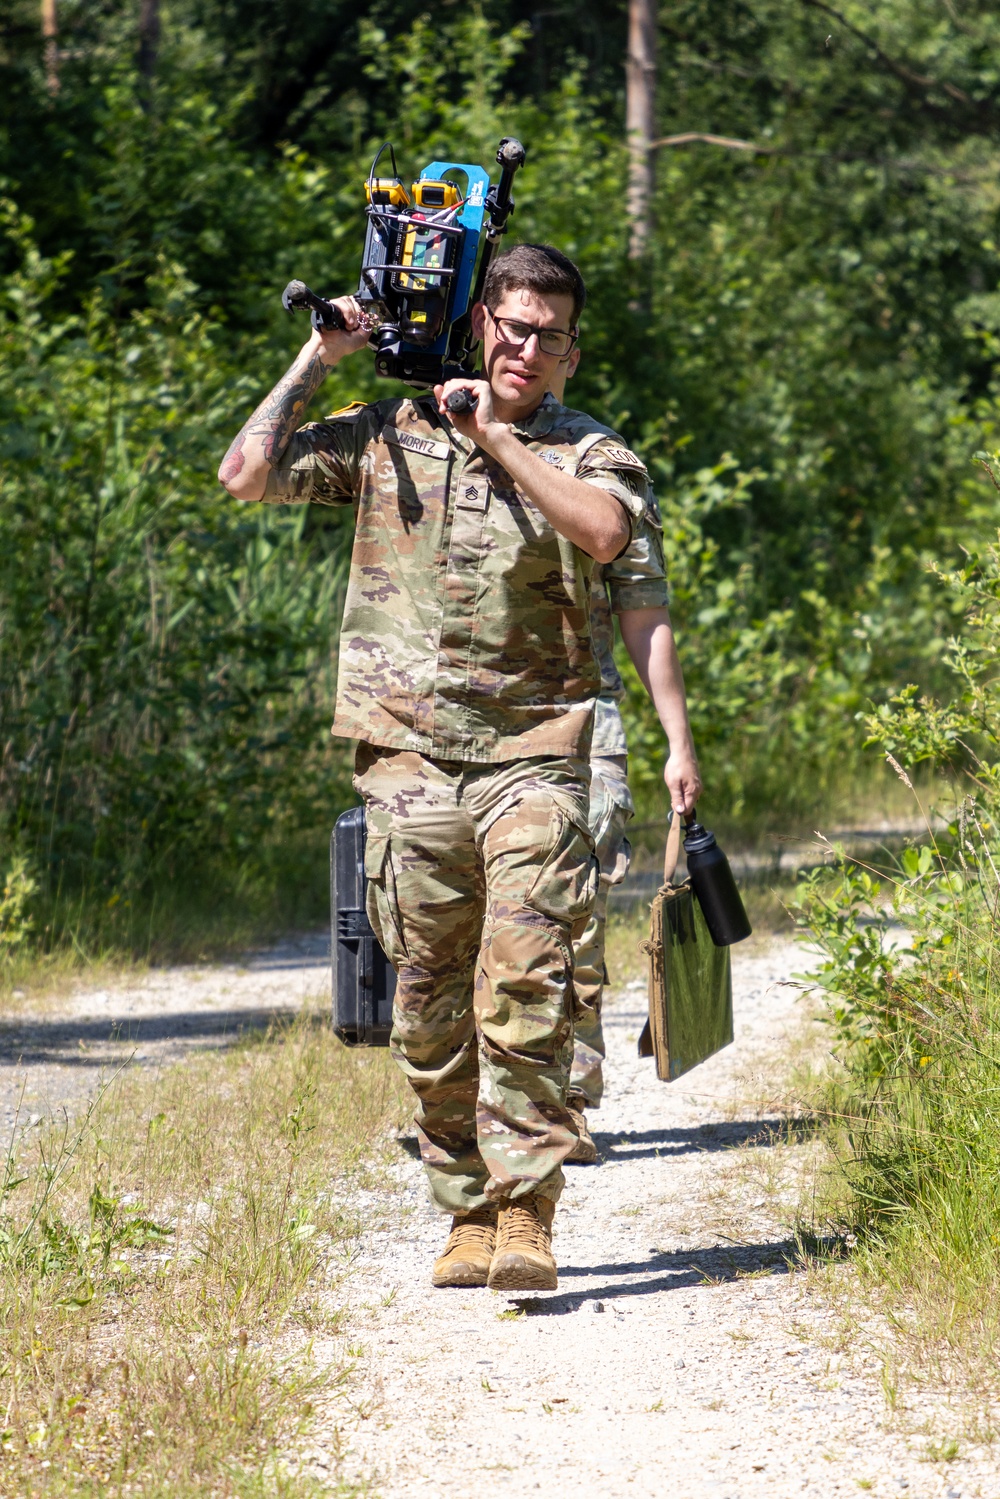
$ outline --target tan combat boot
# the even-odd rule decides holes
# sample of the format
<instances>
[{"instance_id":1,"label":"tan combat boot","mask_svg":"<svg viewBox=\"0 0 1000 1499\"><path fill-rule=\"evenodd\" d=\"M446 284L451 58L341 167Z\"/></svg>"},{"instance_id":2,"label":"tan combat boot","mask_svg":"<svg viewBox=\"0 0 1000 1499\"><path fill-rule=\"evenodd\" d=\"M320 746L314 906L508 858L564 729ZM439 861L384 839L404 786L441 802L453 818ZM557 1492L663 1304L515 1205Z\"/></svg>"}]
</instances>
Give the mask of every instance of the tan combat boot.
<instances>
[{"instance_id":1,"label":"tan combat boot","mask_svg":"<svg viewBox=\"0 0 1000 1499\"><path fill-rule=\"evenodd\" d=\"M567 1164L595 1164L598 1160L597 1147L591 1136L584 1112L584 1101L581 1095L572 1095L567 1101L567 1108L572 1120L578 1139L576 1145L566 1159Z\"/></svg>"},{"instance_id":2,"label":"tan combat boot","mask_svg":"<svg viewBox=\"0 0 1000 1499\"><path fill-rule=\"evenodd\" d=\"M453 1217L451 1231L443 1253L435 1262L432 1277L434 1287L473 1287L486 1285L496 1241L497 1210L494 1205L479 1207L466 1215Z\"/></svg>"},{"instance_id":3,"label":"tan combat boot","mask_svg":"<svg viewBox=\"0 0 1000 1499\"><path fill-rule=\"evenodd\" d=\"M500 1203L496 1245L487 1283L490 1288L500 1291L532 1291L553 1290L557 1288L557 1267L551 1249L551 1234L555 1203L550 1199L531 1195Z\"/></svg>"}]
</instances>

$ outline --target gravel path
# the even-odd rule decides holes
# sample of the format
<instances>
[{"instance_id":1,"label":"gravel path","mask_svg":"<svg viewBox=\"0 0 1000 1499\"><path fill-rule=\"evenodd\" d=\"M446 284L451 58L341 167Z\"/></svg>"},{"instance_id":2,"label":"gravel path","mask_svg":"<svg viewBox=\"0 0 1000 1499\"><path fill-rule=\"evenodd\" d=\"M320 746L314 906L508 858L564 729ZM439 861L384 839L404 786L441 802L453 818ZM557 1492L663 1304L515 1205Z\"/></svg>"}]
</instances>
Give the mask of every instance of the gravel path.
<instances>
[{"instance_id":1,"label":"gravel path","mask_svg":"<svg viewBox=\"0 0 1000 1499\"><path fill-rule=\"evenodd\" d=\"M492 1493L582 1493L593 1499L670 1495L672 1499L783 1499L787 1496L906 1495L911 1499L1000 1494L998 1467L987 1449L953 1462L928 1462L928 1433L915 1410L888 1424L877 1365L858 1329L845 1331L796 1256L787 1223L814 1144L767 1105L768 1073L802 1040L802 1007L783 980L803 965L802 953L783 943L764 953L735 952L737 1043L674 1086L662 1085L634 1050L646 1003L643 986L633 985L609 1004L609 1095L593 1122L604 1163L571 1169L555 1224L561 1286L554 1294L518 1299L483 1291L433 1290L427 1280L447 1227L428 1204L412 1142L403 1141L391 1190L353 1201L377 1227L363 1234L335 1301L351 1310L345 1335L324 1345L329 1355L356 1359L356 1377L346 1392L322 1403L299 1469L321 1479L337 1471L385 1499L480 1499Z\"/></svg>"},{"instance_id":2,"label":"gravel path","mask_svg":"<svg viewBox=\"0 0 1000 1499\"><path fill-rule=\"evenodd\" d=\"M492 1494L584 1492L588 1499L757 1499L809 1494L826 1499L866 1492L918 1499L997 1499L1000 1469L991 1449L963 1446L957 1462L928 1462L930 1439L949 1435L946 1407L923 1398L889 1419L880 1383L880 1364L860 1325L845 1324L797 1257L789 1226L816 1148L807 1131L780 1115L780 1080L808 1028L788 975L804 966L801 950L778 945L734 952L737 1043L675 1085L662 1085L634 1048L645 1010L645 986L632 983L608 1003L609 1095L592 1121L603 1164L572 1169L555 1223L561 1287L550 1295L516 1299L484 1291L433 1291L428 1273L448 1227L429 1206L412 1139L395 1145L386 1189L352 1194L345 1202L367 1225L345 1258L330 1263L330 1311L346 1316L343 1335L316 1337L312 1356L338 1370L353 1361L354 1375L318 1398L309 1436L285 1461L321 1481L347 1479L380 1499L481 1499ZM238 964L161 970L101 989L86 989L0 1022L0 1120L10 1122L24 1086L23 1119L83 1100L114 1065L165 1065L203 1047L220 1047L329 988L327 945L320 936L291 942ZM276 1356L295 1355L300 1340L279 1335Z\"/></svg>"}]
</instances>

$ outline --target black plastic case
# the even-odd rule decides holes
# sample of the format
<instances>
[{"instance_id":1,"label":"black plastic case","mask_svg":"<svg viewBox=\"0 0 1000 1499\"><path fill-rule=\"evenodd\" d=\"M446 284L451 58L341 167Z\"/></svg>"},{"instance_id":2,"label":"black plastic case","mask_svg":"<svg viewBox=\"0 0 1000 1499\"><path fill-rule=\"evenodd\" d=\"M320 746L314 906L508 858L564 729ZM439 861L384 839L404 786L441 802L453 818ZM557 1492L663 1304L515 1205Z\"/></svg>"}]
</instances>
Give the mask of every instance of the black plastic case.
<instances>
[{"instance_id":1,"label":"black plastic case","mask_svg":"<svg viewBox=\"0 0 1000 1499\"><path fill-rule=\"evenodd\" d=\"M364 810L359 805L339 817L331 836L331 948L333 1028L338 1037L348 1046L385 1046L389 1045L396 974L374 934L365 910L366 882L364 870L365 827Z\"/></svg>"}]
</instances>

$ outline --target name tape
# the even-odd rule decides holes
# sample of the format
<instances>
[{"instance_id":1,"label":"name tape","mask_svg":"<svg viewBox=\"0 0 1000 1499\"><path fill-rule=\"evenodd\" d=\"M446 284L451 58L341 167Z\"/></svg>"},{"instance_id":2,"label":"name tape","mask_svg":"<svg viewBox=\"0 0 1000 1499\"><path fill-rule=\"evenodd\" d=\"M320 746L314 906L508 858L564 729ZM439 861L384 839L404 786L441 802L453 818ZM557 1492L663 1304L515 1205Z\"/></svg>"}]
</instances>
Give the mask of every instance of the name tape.
<instances>
[{"instance_id":1,"label":"name tape","mask_svg":"<svg viewBox=\"0 0 1000 1499\"><path fill-rule=\"evenodd\" d=\"M441 459L447 459L450 455L451 449L449 444L406 431L387 426L382 430L382 437L385 441L422 456Z\"/></svg>"}]
</instances>

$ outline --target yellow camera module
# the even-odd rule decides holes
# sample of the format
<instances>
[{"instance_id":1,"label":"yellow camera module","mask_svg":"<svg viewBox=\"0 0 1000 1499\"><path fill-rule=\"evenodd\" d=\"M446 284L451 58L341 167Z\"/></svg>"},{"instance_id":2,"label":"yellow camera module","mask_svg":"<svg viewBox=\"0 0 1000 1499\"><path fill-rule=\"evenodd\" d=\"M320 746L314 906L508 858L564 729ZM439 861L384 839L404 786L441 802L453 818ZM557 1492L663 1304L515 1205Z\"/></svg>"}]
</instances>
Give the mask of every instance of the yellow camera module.
<instances>
[{"instance_id":1,"label":"yellow camera module","mask_svg":"<svg viewBox=\"0 0 1000 1499\"><path fill-rule=\"evenodd\" d=\"M423 179L412 184L413 201L416 206L425 209L446 209L458 205L461 200L461 196L456 185L448 181L428 179Z\"/></svg>"},{"instance_id":2,"label":"yellow camera module","mask_svg":"<svg viewBox=\"0 0 1000 1499\"><path fill-rule=\"evenodd\" d=\"M369 203L378 206L388 206L398 208L407 208L410 204L410 199L402 182L397 178L386 178L384 179L375 179L365 185L366 196Z\"/></svg>"}]
</instances>

